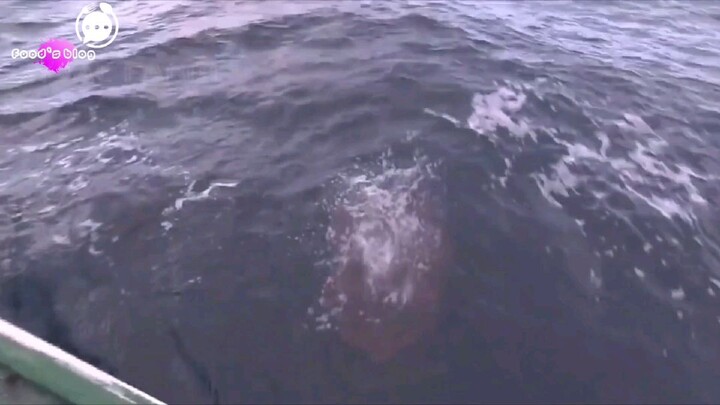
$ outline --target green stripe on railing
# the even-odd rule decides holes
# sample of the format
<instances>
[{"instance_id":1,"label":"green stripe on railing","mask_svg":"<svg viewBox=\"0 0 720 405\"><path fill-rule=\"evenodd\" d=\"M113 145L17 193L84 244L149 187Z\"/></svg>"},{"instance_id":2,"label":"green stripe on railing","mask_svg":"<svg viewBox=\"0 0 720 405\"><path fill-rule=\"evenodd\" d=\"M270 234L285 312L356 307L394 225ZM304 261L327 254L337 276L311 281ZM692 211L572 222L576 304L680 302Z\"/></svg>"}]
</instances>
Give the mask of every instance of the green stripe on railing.
<instances>
[{"instance_id":1,"label":"green stripe on railing","mask_svg":"<svg viewBox=\"0 0 720 405\"><path fill-rule=\"evenodd\" d=\"M0 318L0 362L28 380L46 389L73 404L163 404L162 402L92 366L31 334L5 321Z\"/></svg>"}]
</instances>

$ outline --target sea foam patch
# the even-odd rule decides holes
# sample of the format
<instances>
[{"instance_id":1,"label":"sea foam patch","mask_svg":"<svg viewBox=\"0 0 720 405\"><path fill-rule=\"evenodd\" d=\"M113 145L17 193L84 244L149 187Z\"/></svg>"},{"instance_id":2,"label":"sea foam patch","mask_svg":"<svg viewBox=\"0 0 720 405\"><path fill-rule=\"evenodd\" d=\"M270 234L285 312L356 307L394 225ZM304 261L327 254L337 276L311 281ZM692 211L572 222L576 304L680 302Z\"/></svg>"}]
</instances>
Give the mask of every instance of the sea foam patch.
<instances>
[{"instance_id":1,"label":"sea foam patch","mask_svg":"<svg viewBox=\"0 0 720 405\"><path fill-rule=\"evenodd\" d=\"M432 326L442 291L442 279L449 265L448 243L438 211L436 190L432 186L434 178L431 165L419 161L407 169L386 165L377 171L365 170L341 176L338 186L339 192L327 207L330 223L327 232L327 242L333 255L331 262L332 272L323 287L318 310L312 309L308 312L316 317L317 330L336 329L347 343L368 353L374 360L381 361L391 358L400 350L416 341Z\"/></svg>"}]
</instances>

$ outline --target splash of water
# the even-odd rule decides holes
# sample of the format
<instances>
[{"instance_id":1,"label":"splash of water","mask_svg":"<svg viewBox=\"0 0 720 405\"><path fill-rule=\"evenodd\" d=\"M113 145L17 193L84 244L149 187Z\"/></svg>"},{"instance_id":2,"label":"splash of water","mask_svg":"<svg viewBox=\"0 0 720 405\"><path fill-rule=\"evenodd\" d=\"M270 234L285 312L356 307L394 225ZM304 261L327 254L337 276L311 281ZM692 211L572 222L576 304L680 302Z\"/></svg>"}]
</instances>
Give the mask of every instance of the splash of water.
<instances>
[{"instance_id":1,"label":"splash of water","mask_svg":"<svg viewBox=\"0 0 720 405\"><path fill-rule=\"evenodd\" d=\"M409 168L385 167L380 174L364 173L342 177L343 190L330 207L331 222L327 232L327 238L336 255L334 263L336 269L324 286L321 303L325 311L316 319L322 323L318 329L337 327L346 342L369 353L376 360L386 360L418 339L432 324L442 289L441 279L448 266L445 236L432 199L433 194L429 185L434 179L429 167L418 164Z\"/></svg>"}]
</instances>

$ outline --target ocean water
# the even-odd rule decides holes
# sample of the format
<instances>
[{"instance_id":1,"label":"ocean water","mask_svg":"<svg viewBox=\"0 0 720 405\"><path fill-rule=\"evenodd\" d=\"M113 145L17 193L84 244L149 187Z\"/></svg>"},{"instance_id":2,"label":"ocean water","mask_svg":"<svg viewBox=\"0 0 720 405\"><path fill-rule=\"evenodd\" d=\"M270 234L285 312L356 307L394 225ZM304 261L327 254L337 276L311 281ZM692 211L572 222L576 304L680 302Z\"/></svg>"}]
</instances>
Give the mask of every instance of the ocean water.
<instances>
[{"instance_id":1,"label":"ocean water","mask_svg":"<svg viewBox=\"0 0 720 405\"><path fill-rule=\"evenodd\" d=\"M422 0L380 1L114 1L121 29L117 39L93 60L77 60L56 74L37 64L10 58L12 48L33 49L51 37L77 41L73 23L84 1L41 2L3 1L0 28L0 315L168 403L407 402L719 402L720 393L720 6L710 1L611 2Z\"/></svg>"}]
</instances>

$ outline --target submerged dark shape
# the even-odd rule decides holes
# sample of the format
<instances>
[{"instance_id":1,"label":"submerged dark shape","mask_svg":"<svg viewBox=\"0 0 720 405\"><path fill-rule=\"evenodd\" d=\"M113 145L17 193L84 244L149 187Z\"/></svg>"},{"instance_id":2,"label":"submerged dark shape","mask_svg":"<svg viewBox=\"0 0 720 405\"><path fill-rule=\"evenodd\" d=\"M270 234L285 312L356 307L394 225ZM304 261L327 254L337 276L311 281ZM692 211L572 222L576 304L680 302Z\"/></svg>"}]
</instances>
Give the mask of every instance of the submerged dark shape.
<instances>
[{"instance_id":1,"label":"submerged dark shape","mask_svg":"<svg viewBox=\"0 0 720 405\"><path fill-rule=\"evenodd\" d=\"M13 276L0 283L0 302L4 309L4 316L11 322L53 345L112 375L117 375L117 369L102 358L90 353L76 344L72 337L72 332L68 325L60 318L55 309L56 301L53 283L36 275L27 273Z\"/></svg>"},{"instance_id":2,"label":"submerged dark shape","mask_svg":"<svg viewBox=\"0 0 720 405\"><path fill-rule=\"evenodd\" d=\"M338 269L327 281L323 290L322 304L328 310L344 341L350 345L366 352L376 361L387 361L419 339L435 325L444 287L444 281L450 262L447 236L443 228L439 204L432 200L428 180L413 172L399 172L394 179L378 178L354 188L331 213L331 225L328 233L329 241L338 254Z\"/></svg>"}]
</instances>

